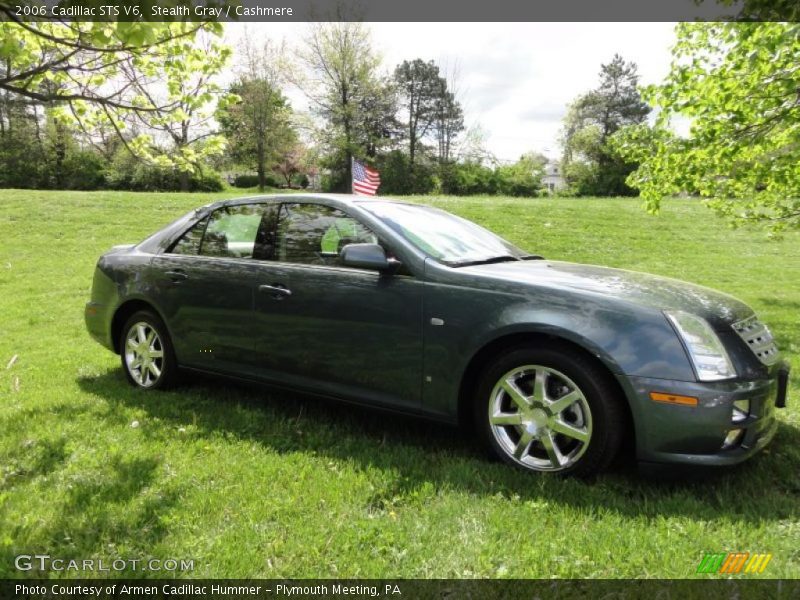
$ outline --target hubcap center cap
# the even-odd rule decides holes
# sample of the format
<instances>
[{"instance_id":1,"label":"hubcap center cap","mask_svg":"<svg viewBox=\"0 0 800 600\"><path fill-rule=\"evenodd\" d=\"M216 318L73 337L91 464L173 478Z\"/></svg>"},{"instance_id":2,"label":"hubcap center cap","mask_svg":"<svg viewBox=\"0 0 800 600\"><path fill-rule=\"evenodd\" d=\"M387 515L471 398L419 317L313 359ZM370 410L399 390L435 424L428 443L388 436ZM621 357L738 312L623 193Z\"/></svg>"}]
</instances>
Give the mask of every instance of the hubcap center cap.
<instances>
[{"instance_id":1,"label":"hubcap center cap","mask_svg":"<svg viewBox=\"0 0 800 600\"><path fill-rule=\"evenodd\" d=\"M530 417L531 423L535 429L541 428L547 425L548 420L548 416L546 412L542 409L537 408L532 411Z\"/></svg>"}]
</instances>

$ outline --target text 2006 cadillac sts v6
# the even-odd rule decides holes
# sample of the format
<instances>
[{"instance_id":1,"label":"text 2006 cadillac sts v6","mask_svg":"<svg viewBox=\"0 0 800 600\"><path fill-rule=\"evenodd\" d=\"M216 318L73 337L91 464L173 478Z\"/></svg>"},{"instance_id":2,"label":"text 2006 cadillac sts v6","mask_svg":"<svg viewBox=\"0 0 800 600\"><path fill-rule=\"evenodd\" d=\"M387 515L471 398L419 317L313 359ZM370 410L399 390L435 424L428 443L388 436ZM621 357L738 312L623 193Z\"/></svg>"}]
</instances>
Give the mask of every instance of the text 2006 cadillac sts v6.
<instances>
[{"instance_id":1,"label":"text 2006 cadillac sts v6","mask_svg":"<svg viewBox=\"0 0 800 600\"><path fill-rule=\"evenodd\" d=\"M149 391L171 384L180 367L248 379L446 421L473 424L480 439L503 460L527 470L587 475L605 468L628 438L640 461L723 465L741 462L766 445L776 431L775 408L785 406L788 372L770 333L748 306L730 296L680 281L627 271L548 260L529 254L471 222L436 209L392 201L329 195L289 195L221 201L191 212L135 246L118 246L99 258L85 318L90 334L119 355L130 383Z\"/></svg>"}]
</instances>

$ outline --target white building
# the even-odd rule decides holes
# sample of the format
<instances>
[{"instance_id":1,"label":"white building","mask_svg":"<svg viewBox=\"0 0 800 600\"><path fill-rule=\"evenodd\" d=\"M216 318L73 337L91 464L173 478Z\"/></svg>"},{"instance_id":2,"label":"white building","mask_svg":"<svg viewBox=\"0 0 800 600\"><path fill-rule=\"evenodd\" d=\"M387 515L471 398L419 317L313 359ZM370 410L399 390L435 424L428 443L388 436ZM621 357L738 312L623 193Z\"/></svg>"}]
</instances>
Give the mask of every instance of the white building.
<instances>
[{"instance_id":1,"label":"white building","mask_svg":"<svg viewBox=\"0 0 800 600\"><path fill-rule=\"evenodd\" d=\"M549 161L545 166L544 176L543 176L542 181L543 187L551 193L553 193L566 187L566 183L561 173L561 167L559 162Z\"/></svg>"}]
</instances>

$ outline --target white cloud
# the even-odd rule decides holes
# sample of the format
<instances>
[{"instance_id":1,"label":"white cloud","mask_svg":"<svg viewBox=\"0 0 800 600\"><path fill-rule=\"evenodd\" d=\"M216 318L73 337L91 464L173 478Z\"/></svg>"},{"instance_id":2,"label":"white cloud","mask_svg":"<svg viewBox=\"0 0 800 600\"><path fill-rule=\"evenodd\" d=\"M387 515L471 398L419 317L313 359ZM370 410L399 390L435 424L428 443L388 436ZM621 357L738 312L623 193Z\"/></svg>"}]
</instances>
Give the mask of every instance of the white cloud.
<instances>
[{"instance_id":1,"label":"white cloud","mask_svg":"<svg viewBox=\"0 0 800 600\"><path fill-rule=\"evenodd\" d=\"M566 105L578 95L596 85L601 63L609 61L616 52L638 64L642 83L659 82L668 72L674 24L666 23L370 23L375 47L383 57L383 68L388 74L401 60L419 58L458 66L462 101L468 124L480 123L489 134L488 147L499 159L514 160L525 151L537 150L555 158L559 155L558 136ZM289 45L301 45L309 25L300 23L259 23L247 25L257 35L285 39ZM240 35L242 24L228 25L228 34L235 40ZM304 108L303 95L293 91L290 96L296 107Z\"/></svg>"}]
</instances>

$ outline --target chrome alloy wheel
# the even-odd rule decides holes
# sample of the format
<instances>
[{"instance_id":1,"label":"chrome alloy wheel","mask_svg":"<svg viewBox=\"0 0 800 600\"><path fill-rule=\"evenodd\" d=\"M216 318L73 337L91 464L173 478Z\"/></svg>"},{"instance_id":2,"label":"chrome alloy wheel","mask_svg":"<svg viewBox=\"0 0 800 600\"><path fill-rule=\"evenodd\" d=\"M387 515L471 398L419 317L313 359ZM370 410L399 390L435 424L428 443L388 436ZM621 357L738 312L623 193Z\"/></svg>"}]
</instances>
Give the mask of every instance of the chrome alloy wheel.
<instances>
[{"instance_id":1,"label":"chrome alloy wheel","mask_svg":"<svg viewBox=\"0 0 800 600\"><path fill-rule=\"evenodd\" d=\"M489 405L489 423L492 434L502 450L515 461L530 469L541 471L560 471L569 468L578 461L588 448L592 433L591 410L584 394L572 380L558 370L538 365L524 365L507 372L496 383L491 393Z\"/></svg>"},{"instance_id":2,"label":"chrome alloy wheel","mask_svg":"<svg viewBox=\"0 0 800 600\"><path fill-rule=\"evenodd\" d=\"M136 383L142 387L149 387L155 384L161 375L164 365L164 349L160 338L156 330L148 322L140 321L130 327L126 336L125 349L125 362L128 372Z\"/></svg>"}]
</instances>

